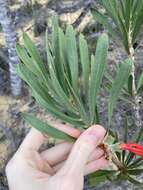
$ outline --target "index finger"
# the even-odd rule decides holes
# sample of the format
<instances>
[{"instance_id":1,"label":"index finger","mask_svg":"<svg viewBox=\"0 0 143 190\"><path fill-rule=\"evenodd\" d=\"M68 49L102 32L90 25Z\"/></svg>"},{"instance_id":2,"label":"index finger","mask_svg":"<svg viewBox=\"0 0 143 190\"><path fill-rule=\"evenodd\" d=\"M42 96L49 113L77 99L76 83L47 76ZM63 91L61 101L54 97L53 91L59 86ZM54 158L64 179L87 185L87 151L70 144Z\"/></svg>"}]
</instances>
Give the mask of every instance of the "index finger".
<instances>
[{"instance_id":1,"label":"index finger","mask_svg":"<svg viewBox=\"0 0 143 190\"><path fill-rule=\"evenodd\" d=\"M45 139L44 135L36 129L34 128L32 128L25 138L20 147L20 148L25 149L29 149L33 150L38 151L40 147L43 143ZM57 124L59 123L55 124L52 126L60 130L73 137L78 138L81 133L78 129L73 128L68 125L62 124Z\"/></svg>"},{"instance_id":2,"label":"index finger","mask_svg":"<svg viewBox=\"0 0 143 190\"><path fill-rule=\"evenodd\" d=\"M44 135L36 129L34 128L32 128L25 138L20 146L21 149L28 149L37 151L43 143L45 139Z\"/></svg>"}]
</instances>

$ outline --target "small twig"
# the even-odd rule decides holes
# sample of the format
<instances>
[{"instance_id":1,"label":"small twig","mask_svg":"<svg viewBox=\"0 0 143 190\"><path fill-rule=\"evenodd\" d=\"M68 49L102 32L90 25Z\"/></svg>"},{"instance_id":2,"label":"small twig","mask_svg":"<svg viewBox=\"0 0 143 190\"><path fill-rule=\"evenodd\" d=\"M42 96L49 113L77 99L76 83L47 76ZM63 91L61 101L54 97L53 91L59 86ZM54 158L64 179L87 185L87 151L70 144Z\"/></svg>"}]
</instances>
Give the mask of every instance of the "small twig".
<instances>
[{"instance_id":1,"label":"small twig","mask_svg":"<svg viewBox=\"0 0 143 190\"><path fill-rule=\"evenodd\" d=\"M56 9L54 9L57 13L58 11L58 14L68 13L72 13L76 11L82 7L83 7L83 5L85 1L83 0L78 0L80 1L76 1L69 4L65 4L60 2L58 3Z\"/></svg>"},{"instance_id":2,"label":"small twig","mask_svg":"<svg viewBox=\"0 0 143 190\"><path fill-rule=\"evenodd\" d=\"M85 8L89 6L93 6L95 5L95 1L93 0L85 0L87 1L83 0L79 0L77 1L73 1L72 3L66 4L60 2L58 3L56 8L53 8L53 10L54 10L59 14L68 13L72 13L82 8Z\"/></svg>"},{"instance_id":3,"label":"small twig","mask_svg":"<svg viewBox=\"0 0 143 190\"><path fill-rule=\"evenodd\" d=\"M84 2L84 8L80 15L79 16L73 24L74 28L75 27L79 26L82 21L87 14L89 10L93 5L93 0L88 0L88 2L87 0L85 4Z\"/></svg>"},{"instance_id":4,"label":"small twig","mask_svg":"<svg viewBox=\"0 0 143 190\"><path fill-rule=\"evenodd\" d=\"M88 8L84 8L84 9L77 19L76 20L72 25L74 26L72 27L76 27L75 28L79 26L82 21L87 14L88 10Z\"/></svg>"},{"instance_id":5,"label":"small twig","mask_svg":"<svg viewBox=\"0 0 143 190\"><path fill-rule=\"evenodd\" d=\"M116 165L119 170L123 170L124 168L123 164L121 163L115 155L111 153L112 157L111 159L114 164Z\"/></svg>"}]
</instances>

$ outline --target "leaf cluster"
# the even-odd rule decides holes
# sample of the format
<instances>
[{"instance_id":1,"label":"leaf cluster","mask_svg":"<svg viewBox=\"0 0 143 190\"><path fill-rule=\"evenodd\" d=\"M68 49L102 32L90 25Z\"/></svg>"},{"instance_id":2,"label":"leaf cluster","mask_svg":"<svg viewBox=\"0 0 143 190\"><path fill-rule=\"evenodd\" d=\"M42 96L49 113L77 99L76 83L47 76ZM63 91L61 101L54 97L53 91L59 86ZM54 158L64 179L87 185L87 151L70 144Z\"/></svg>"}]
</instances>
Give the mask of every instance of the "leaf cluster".
<instances>
[{"instance_id":1,"label":"leaf cluster","mask_svg":"<svg viewBox=\"0 0 143 190\"><path fill-rule=\"evenodd\" d=\"M106 71L108 47L108 37L105 33L98 38L95 54L90 54L85 37L81 33L78 37L72 26L67 26L65 33L59 26L57 18L53 18L52 38L50 39L47 31L45 37L45 42L47 58L47 63L44 63L40 55L38 50L32 41L26 33L23 34L24 45L17 44L17 53L21 61L22 62L15 67L20 77L27 83L31 90L33 96L36 100L45 110L64 122L82 130L96 123L100 123L99 110L97 101L97 97L100 91L103 77L105 76L109 82L108 117L110 122L114 111L113 110L121 93L129 93L126 81L129 77L132 65L132 60L130 59L125 60L118 68L115 79L112 78ZM24 119L34 127L44 133L46 133L52 137L69 141L74 141L74 138L56 129L52 126L27 113L22 113ZM106 179L110 178L110 174L116 178L123 175L126 169L122 170L114 171L114 176L112 171L100 171L93 174L90 179L100 179L102 182L102 178ZM118 157L123 164L127 161L123 160L128 157L121 155ZM133 165L137 167L138 162ZM118 141L117 137L115 141Z\"/></svg>"},{"instance_id":2,"label":"leaf cluster","mask_svg":"<svg viewBox=\"0 0 143 190\"><path fill-rule=\"evenodd\" d=\"M125 151L120 151L117 149L115 149L115 155L120 164L117 169L112 169L100 170L94 173L89 175L89 184L91 187L96 185L102 182L109 181L113 182L114 181L120 182L123 181L128 181L141 188L143 187L143 183L137 178L143 173L143 160L141 157L137 156L135 156L135 154ZM124 128L124 135L123 139L122 139L124 143L127 143L129 139L128 134L128 129L130 126L129 127L128 117L125 117ZM113 145L119 142L119 134L110 130L109 133L111 135L110 140L112 145ZM138 143L140 141L143 134L143 130L141 129L138 134L138 135L133 137L133 140L134 138L136 143Z\"/></svg>"},{"instance_id":3,"label":"leaf cluster","mask_svg":"<svg viewBox=\"0 0 143 190\"><path fill-rule=\"evenodd\" d=\"M108 38L106 34L104 34L100 37L98 41L96 50L95 55L90 55L88 48L87 42L81 33L78 39L74 30L72 26L68 26L65 33L62 30L58 25L58 22L56 18L53 18L52 40L48 40L48 33L46 32L45 42L46 46L47 60L47 64L44 64L42 59L36 47L32 41L25 32L23 36L24 43L24 47L17 43L17 53L21 61L16 67L17 72L24 81L30 86L33 95L39 104L49 112L55 116L63 121L71 124L75 127L86 128L93 124L98 122L97 106L96 97L100 90L100 85L101 85L104 72L106 65L107 54L108 48ZM77 39L79 43L79 48L77 43Z\"/></svg>"},{"instance_id":4,"label":"leaf cluster","mask_svg":"<svg viewBox=\"0 0 143 190\"><path fill-rule=\"evenodd\" d=\"M84 129L96 123L99 123L99 117L97 103L97 96L101 88L102 79L106 69L108 45L108 38L106 34L102 34L98 40L96 48L95 55L90 54L86 40L82 34L76 38L76 34L72 26L67 26L65 33L58 25L57 18L53 18L52 39L48 39L48 34L46 31L45 41L47 57L47 64L44 64L39 52L34 44L25 32L23 35L24 47L17 43L17 53L21 61L16 67L17 72L20 76L30 87L33 95L39 104L50 113L65 122L73 125L73 127L77 127ZM125 80L129 75L131 69L132 61L127 58L126 64L122 64L115 80L110 86L109 105L109 120L111 120L113 109L120 93L125 84Z\"/></svg>"},{"instance_id":5,"label":"leaf cluster","mask_svg":"<svg viewBox=\"0 0 143 190\"><path fill-rule=\"evenodd\" d=\"M130 53L130 47L135 43L138 36L141 30L143 23L143 1L141 0L101 0L100 3L102 7L103 7L105 11L99 11L98 8L94 9L91 10L93 15L99 23L103 24L105 27L115 40L119 39L118 40L118 42L122 42L122 43L126 50L129 55Z\"/></svg>"}]
</instances>

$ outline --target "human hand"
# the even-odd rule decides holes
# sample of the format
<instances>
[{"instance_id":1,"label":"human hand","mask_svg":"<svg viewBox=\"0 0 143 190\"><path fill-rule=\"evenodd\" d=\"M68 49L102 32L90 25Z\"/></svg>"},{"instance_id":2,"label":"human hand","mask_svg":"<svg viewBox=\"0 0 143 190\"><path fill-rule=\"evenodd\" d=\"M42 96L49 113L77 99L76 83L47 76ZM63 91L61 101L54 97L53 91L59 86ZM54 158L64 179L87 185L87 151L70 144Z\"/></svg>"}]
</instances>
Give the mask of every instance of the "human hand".
<instances>
[{"instance_id":1,"label":"human hand","mask_svg":"<svg viewBox=\"0 0 143 190\"><path fill-rule=\"evenodd\" d=\"M7 163L6 172L7 176L10 190L66 190L82 190L83 186L83 176L93 172L103 167L107 164L107 160L105 159L103 150L97 147L102 141L105 135L105 130L101 125L93 126L88 129L80 135L80 133L77 129L73 129L69 127L64 125L56 127L61 129L61 130L74 137L79 137L75 143L71 143L63 142L43 152L39 153L39 148L43 143L45 138L40 132L35 129L31 129L31 130L24 140L20 147L8 164Z\"/></svg>"}]
</instances>

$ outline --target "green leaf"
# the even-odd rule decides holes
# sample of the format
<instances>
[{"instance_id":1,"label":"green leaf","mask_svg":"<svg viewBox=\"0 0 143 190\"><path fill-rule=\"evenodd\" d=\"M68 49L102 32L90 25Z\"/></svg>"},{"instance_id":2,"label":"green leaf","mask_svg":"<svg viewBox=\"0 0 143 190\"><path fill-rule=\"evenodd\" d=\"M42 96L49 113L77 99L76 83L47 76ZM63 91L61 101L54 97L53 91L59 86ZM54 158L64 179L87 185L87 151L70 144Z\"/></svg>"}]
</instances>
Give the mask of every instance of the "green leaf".
<instances>
[{"instance_id":1,"label":"green leaf","mask_svg":"<svg viewBox=\"0 0 143 190\"><path fill-rule=\"evenodd\" d=\"M91 188L96 186L99 185L99 184L104 182L108 180L106 176L107 175L102 175L104 176L99 176L94 178L90 178L89 176L89 187Z\"/></svg>"},{"instance_id":2,"label":"green leaf","mask_svg":"<svg viewBox=\"0 0 143 190\"><path fill-rule=\"evenodd\" d=\"M79 74L78 69L78 59L77 46L76 41L75 32L72 26L68 26L66 32L66 44L67 52L66 50L67 54L68 61L70 68L71 76L72 80L72 84L73 88L77 94L78 92L78 81L79 79L78 72Z\"/></svg>"},{"instance_id":3,"label":"green leaf","mask_svg":"<svg viewBox=\"0 0 143 190\"><path fill-rule=\"evenodd\" d=\"M136 168L138 167L138 164L143 164L143 158L141 157L140 157L136 159L130 164L128 166L129 169Z\"/></svg>"},{"instance_id":4,"label":"green leaf","mask_svg":"<svg viewBox=\"0 0 143 190\"><path fill-rule=\"evenodd\" d=\"M122 89L124 86L131 71L132 65L132 60L130 59L125 60L122 64L121 64L119 72L118 72L114 82L110 91L108 103L108 115L109 123L111 122L111 118L113 114L113 110L117 101L118 98L120 94Z\"/></svg>"},{"instance_id":5,"label":"green leaf","mask_svg":"<svg viewBox=\"0 0 143 190\"><path fill-rule=\"evenodd\" d=\"M132 34L133 32L133 38L132 36L133 40L132 40L134 43L140 31L143 24L143 2L139 2L141 3L137 3L140 5L140 9L139 7L138 10L136 12L137 15L135 20L134 21L134 26Z\"/></svg>"},{"instance_id":6,"label":"green leaf","mask_svg":"<svg viewBox=\"0 0 143 190\"><path fill-rule=\"evenodd\" d=\"M135 168L137 169L128 169L127 172L131 175L136 175L134 176L138 175L141 175L143 173L143 169L139 169Z\"/></svg>"},{"instance_id":7,"label":"green leaf","mask_svg":"<svg viewBox=\"0 0 143 190\"><path fill-rule=\"evenodd\" d=\"M105 9L108 14L112 19L117 26L120 27L119 25L118 14L117 15L118 12L116 4L116 1L115 0L111 0L107 1L108 0L102 0L102 5L103 5Z\"/></svg>"},{"instance_id":8,"label":"green leaf","mask_svg":"<svg viewBox=\"0 0 143 190\"><path fill-rule=\"evenodd\" d=\"M24 47L25 45L26 49L34 61L35 66L39 71L40 72L46 73L45 72L45 68L41 57L38 50L37 49L35 45L26 33L23 33Z\"/></svg>"},{"instance_id":9,"label":"green leaf","mask_svg":"<svg viewBox=\"0 0 143 190\"><path fill-rule=\"evenodd\" d=\"M71 99L66 95L68 95L66 86L67 87L65 78L64 67L64 60L63 55L61 51L63 50L61 39L62 32L60 28L59 31L59 48L60 46L59 55L60 56L58 62L59 60L59 66L61 69L61 71L60 72L58 71L60 73L61 79L61 84L57 77L59 76L56 74L56 70L55 67L56 63L54 61L49 49L48 42L48 37L46 32L46 43L47 57L49 65L49 71L51 79L52 86L54 89L54 90L58 96L58 98L63 105L67 110L72 112L75 113L77 112L77 110L72 104L69 99ZM57 56L56 54L55 57Z\"/></svg>"},{"instance_id":10,"label":"green leaf","mask_svg":"<svg viewBox=\"0 0 143 190\"><path fill-rule=\"evenodd\" d=\"M143 72L142 72L139 78L137 86L137 91L139 91L139 90L143 84Z\"/></svg>"},{"instance_id":11,"label":"green leaf","mask_svg":"<svg viewBox=\"0 0 143 190\"><path fill-rule=\"evenodd\" d=\"M63 104L62 107L58 106L58 102L55 101L49 94L46 90L48 90L47 89L42 82L42 85L39 80L36 79L33 74L29 72L23 64L18 64L16 68L17 72L22 79L26 81L32 90L35 98L39 102L41 106L50 112L50 113L66 122L70 123L76 126L82 126L83 124L79 118L79 116L74 115L74 117L70 116L69 116L66 114L64 114L62 108L63 108Z\"/></svg>"},{"instance_id":12,"label":"green leaf","mask_svg":"<svg viewBox=\"0 0 143 190\"><path fill-rule=\"evenodd\" d=\"M60 74L62 77L62 86L67 95L69 95L69 91L67 87L68 86L65 79L65 74L69 79L70 82L71 78L69 71L69 65L67 64L66 57L66 40L65 35L61 28L59 28L59 61L61 68Z\"/></svg>"},{"instance_id":13,"label":"green leaf","mask_svg":"<svg viewBox=\"0 0 143 190\"><path fill-rule=\"evenodd\" d=\"M129 175L127 175L127 179L132 183L135 185L142 187L143 187L143 183L142 183Z\"/></svg>"},{"instance_id":14,"label":"green leaf","mask_svg":"<svg viewBox=\"0 0 143 190\"><path fill-rule=\"evenodd\" d=\"M61 34L62 32L59 26L58 19L58 17L57 16L53 16L52 21L52 39L51 50L53 55L54 67L57 78L62 87L65 91L66 92L67 92L66 89L64 75L64 64L61 59L61 51L63 51L62 47L61 46ZM64 44L64 38L62 38L63 42Z\"/></svg>"},{"instance_id":15,"label":"green leaf","mask_svg":"<svg viewBox=\"0 0 143 190\"><path fill-rule=\"evenodd\" d=\"M133 78L131 74L128 79L128 91L131 96L132 96L132 84Z\"/></svg>"},{"instance_id":16,"label":"green leaf","mask_svg":"<svg viewBox=\"0 0 143 190\"><path fill-rule=\"evenodd\" d=\"M79 42L80 58L82 67L82 71L83 83L85 85L83 85L85 93L85 95L88 89L89 81L90 68L89 53L87 43L83 35L81 34L80 33Z\"/></svg>"},{"instance_id":17,"label":"green leaf","mask_svg":"<svg viewBox=\"0 0 143 190\"><path fill-rule=\"evenodd\" d=\"M40 96L37 94L34 95L34 96L39 104L47 111L63 121L69 123L73 125L73 127L79 128L83 128L85 124L82 121L78 116L78 118L75 116L73 117L69 115L62 113L64 112L60 109L58 109L58 108L55 104L51 104L45 100Z\"/></svg>"},{"instance_id":18,"label":"green leaf","mask_svg":"<svg viewBox=\"0 0 143 190\"><path fill-rule=\"evenodd\" d=\"M95 187L93 186L99 185L99 183L107 181L110 176L116 175L116 171L112 170L101 170L97 171L89 175L88 174L89 180L89 186L91 187Z\"/></svg>"},{"instance_id":19,"label":"green leaf","mask_svg":"<svg viewBox=\"0 0 143 190\"><path fill-rule=\"evenodd\" d=\"M59 25L58 24L58 20L57 16L53 16L52 19L52 53L55 55L57 55L59 46L58 39L59 41L58 37L59 33L58 35ZM57 59L59 55L55 57L56 58L57 57Z\"/></svg>"},{"instance_id":20,"label":"green leaf","mask_svg":"<svg viewBox=\"0 0 143 190\"><path fill-rule=\"evenodd\" d=\"M99 91L103 76L105 67L106 65L107 60L108 42L108 36L106 34L102 34L100 38L98 40L96 50L95 58L94 63L92 59L91 68L91 78L89 82L89 105L91 121L92 123L94 120L95 110L96 102L96 98Z\"/></svg>"},{"instance_id":21,"label":"green leaf","mask_svg":"<svg viewBox=\"0 0 143 190\"><path fill-rule=\"evenodd\" d=\"M125 116L124 129L124 137L123 142L126 143L127 143L128 139L128 118L129 117ZM125 158L126 152L124 149L122 152L122 158L123 162L125 162Z\"/></svg>"},{"instance_id":22,"label":"green leaf","mask_svg":"<svg viewBox=\"0 0 143 190\"><path fill-rule=\"evenodd\" d=\"M115 138L111 135L108 135L106 139L105 138L105 143L109 145L111 145L115 142Z\"/></svg>"},{"instance_id":23,"label":"green leaf","mask_svg":"<svg viewBox=\"0 0 143 190\"><path fill-rule=\"evenodd\" d=\"M95 116L94 123L99 124L100 124L100 119L99 110L97 106L95 108Z\"/></svg>"},{"instance_id":24,"label":"green leaf","mask_svg":"<svg viewBox=\"0 0 143 190\"><path fill-rule=\"evenodd\" d=\"M28 56L26 49L19 44L16 44L16 51L20 59L23 63L24 64L25 64L27 68L30 68L28 69L36 75L39 75L39 73L38 69L34 66L33 61L33 59Z\"/></svg>"},{"instance_id":25,"label":"green leaf","mask_svg":"<svg viewBox=\"0 0 143 190\"><path fill-rule=\"evenodd\" d=\"M139 128L138 130L137 128L137 133L135 133L135 135L133 137L135 143L137 143L141 141L142 141L143 135L143 128ZM129 165L133 158L134 158L135 154L131 152L129 152L127 157L126 160L126 164Z\"/></svg>"},{"instance_id":26,"label":"green leaf","mask_svg":"<svg viewBox=\"0 0 143 190\"><path fill-rule=\"evenodd\" d=\"M81 97L77 95L73 88L68 80L68 79L65 75L68 84L69 90L70 88L71 93L73 96L73 100L74 100L76 105L77 105L79 113L80 113L81 119L85 124L87 126L89 126L89 123L87 114L86 114L84 106L82 100L81 102Z\"/></svg>"},{"instance_id":27,"label":"green leaf","mask_svg":"<svg viewBox=\"0 0 143 190\"><path fill-rule=\"evenodd\" d=\"M138 169L143 168L143 158L140 162L139 159L137 164L136 162L135 168L140 168Z\"/></svg>"},{"instance_id":28,"label":"green leaf","mask_svg":"<svg viewBox=\"0 0 143 190\"><path fill-rule=\"evenodd\" d=\"M129 56L129 50L131 45L135 42L138 35L141 30L143 23L143 1L141 0L101 0L100 2L101 6L105 9L105 13L102 13L98 11L99 7L96 8L96 10L92 9L92 13L95 18L108 29L109 33L116 39L121 39L117 41L121 43L124 45L124 46Z\"/></svg>"},{"instance_id":29,"label":"green leaf","mask_svg":"<svg viewBox=\"0 0 143 190\"><path fill-rule=\"evenodd\" d=\"M113 26L109 23L108 18L108 17L99 12L97 9L91 9L91 12L92 14L98 22L107 28L108 32L112 35L114 39L118 39L119 38L119 34L117 30L116 32L116 29L112 27Z\"/></svg>"},{"instance_id":30,"label":"green leaf","mask_svg":"<svg viewBox=\"0 0 143 190\"><path fill-rule=\"evenodd\" d=\"M58 95L60 100L63 104L63 106L65 106L68 111L70 108L71 112L75 113L77 112L76 108L71 104L73 103L70 103L69 99L62 88L58 80L55 72L53 68L51 67L50 66L51 73L51 77L53 86L57 94Z\"/></svg>"},{"instance_id":31,"label":"green leaf","mask_svg":"<svg viewBox=\"0 0 143 190\"><path fill-rule=\"evenodd\" d=\"M127 29L129 32L129 30L131 26L130 26L131 12L132 5L131 0L126 0L125 3L125 11L126 15L125 13L125 20Z\"/></svg>"},{"instance_id":32,"label":"green leaf","mask_svg":"<svg viewBox=\"0 0 143 190\"><path fill-rule=\"evenodd\" d=\"M22 115L26 122L27 122L35 128L41 132L46 134L54 138L59 139L60 139L72 142L73 141L77 140L76 139L59 130L53 127L52 126L41 121L34 116L30 114L24 113L22 113Z\"/></svg>"}]
</instances>

